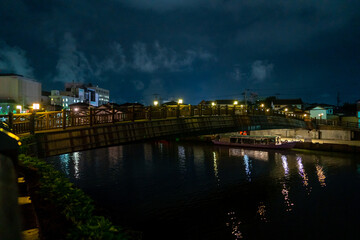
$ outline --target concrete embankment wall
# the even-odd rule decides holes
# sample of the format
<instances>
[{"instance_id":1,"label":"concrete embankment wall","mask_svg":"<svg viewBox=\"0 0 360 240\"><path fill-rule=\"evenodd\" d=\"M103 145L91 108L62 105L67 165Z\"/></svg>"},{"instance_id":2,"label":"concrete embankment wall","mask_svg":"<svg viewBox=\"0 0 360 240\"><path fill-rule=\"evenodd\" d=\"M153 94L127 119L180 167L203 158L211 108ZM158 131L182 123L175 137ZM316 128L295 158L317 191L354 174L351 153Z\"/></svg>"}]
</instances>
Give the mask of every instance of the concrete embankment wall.
<instances>
[{"instance_id":1,"label":"concrete embankment wall","mask_svg":"<svg viewBox=\"0 0 360 240\"><path fill-rule=\"evenodd\" d=\"M269 130L263 130L251 131L250 135L279 135L284 138L290 138L313 139L318 139L339 140L343 140L350 141L352 137L351 131L349 130L327 129L314 129L310 130L302 129L271 129Z\"/></svg>"},{"instance_id":2,"label":"concrete embankment wall","mask_svg":"<svg viewBox=\"0 0 360 240\"><path fill-rule=\"evenodd\" d=\"M354 146L345 144L341 144L322 143L303 142L300 142L295 145L295 148L300 149L314 150L318 151L337 152L360 153L360 146Z\"/></svg>"},{"instance_id":3,"label":"concrete embankment wall","mask_svg":"<svg viewBox=\"0 0 360 240\"><path fill-rule=\"evenodd\" d=\"M167 119L147 121L141 121L103 125L98 125L89 127L61 130L36 134L36 141L37 145L36 150L38 156L43 157L57 155L72 152L129 143L133 142L170 137L177 137L218 133L236 131L272 128L297 127L307 127L304 121L293 119L289 119L282 117L261 115L257 116L246 115L244 116L239 115L233 116L227 116L215 116Z\"/></svg>"},{"instance_id":4,"label":"concrete embankment wall","mask_svg":"<svg viewBox=\"0 0 360 240\"><path fill-rule=\"evenodd\" d=\"M206 117L202 118L176 119L172 119L153 121L141 121L117 124L64 130L62 131L41 133L37 134L37 156L43 157L90 149L110 146L158 138L185 135L193 133L199 133L222 129L225 131L231 131L234 127L234 118L224 116L215 118Z\"/></svg>"}]
</instances>

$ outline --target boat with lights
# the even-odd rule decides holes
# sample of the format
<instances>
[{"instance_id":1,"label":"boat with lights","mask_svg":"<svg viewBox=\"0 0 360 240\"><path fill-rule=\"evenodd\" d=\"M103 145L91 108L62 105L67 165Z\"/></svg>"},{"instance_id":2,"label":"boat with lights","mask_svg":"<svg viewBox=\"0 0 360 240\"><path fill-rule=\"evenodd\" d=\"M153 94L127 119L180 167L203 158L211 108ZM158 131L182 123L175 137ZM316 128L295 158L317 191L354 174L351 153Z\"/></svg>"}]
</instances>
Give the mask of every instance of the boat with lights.
<instances>
[{"instance_id":1,"label":"boat with lights","mask_svg":"<svg viewBox=\"0 0 360 240\"><path fill-rule=\"evenodd\" d=\"M250 148L273 149L290 149L294 147L296 143L296 142L281 141L281 137L279 136L259 136L241 135L237 135L223 136L217 135L214 140L211 141L216 145L227 146L246 148Z\"/></svg>"}]
</instances>

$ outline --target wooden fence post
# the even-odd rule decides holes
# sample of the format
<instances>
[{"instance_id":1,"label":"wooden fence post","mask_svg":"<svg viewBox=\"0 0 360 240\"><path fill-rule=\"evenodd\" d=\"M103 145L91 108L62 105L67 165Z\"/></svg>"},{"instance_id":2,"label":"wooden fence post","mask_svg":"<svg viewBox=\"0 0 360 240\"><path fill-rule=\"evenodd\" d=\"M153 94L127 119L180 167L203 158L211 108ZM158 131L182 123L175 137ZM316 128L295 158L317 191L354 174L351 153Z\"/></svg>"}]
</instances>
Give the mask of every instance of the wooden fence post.
<instances>
[{"instance_id":1,"label":"wooden fence post","mask_svg":"<svg viewBox=\"0 0 360 240\"><path fill-rule=\"evenodd\" d=\"M190 116L194 116L194 109L189 103L189 110L190 114L189 112Z\"/></svg>"},{"instance_id":2,"label":"wooden fence post","mask_svg":"<svg viewBox=\"0 0 360 240\"><path fill-rule=\"evenodd\" d=\"M152 118L152 106L149 106L148 113L149 113L148 116L148 120L151 120Z\"/></svg>"},{"instance_id":3,"label":"wooden fence post","mask_svg":"<svg viewBox=\"0 0 360 240\"><path fill-rule=\"evenodd\" d=\"M93 126L94 122L92 121L94 120L93 117L93 109L91 108L89 108L89 122L90 126Z\"/></svg>"},{"instance_id":4,"label":"wooden fence post","mask_svg":"<svg viewBox=\"0 0 360 240\"><path fill-rule=\"evenodd\" d=\"M32 136L35 132L35 114L37 113L33 112L32 112L30 116L30 127L29 125L30 129L30 134L32 134Z\"/></svg>"},{"instance_id":5,"label":"wooden fence post","mask_svg":"<svg viewBox=\"0 0 360 240\"><path fill-rule=\"evenodd\" d=\"M180 106L178 103L176 111L176 117L179 118L180 116Z\"/></svg>"},{"instance_id":6,"label":"wooden fence post","mask_svg":"<svg viewBox=\"0 0 360 240\"><path fill-rule=\"evenodd\" d=\"M114 105L112 105L112 122L114 125L115 121L115 112Z\"/></svg>"},{"instance_id":7,"label":"wooden fence post","mask_svg":"<svg viewBox=\"0 0 360 240\"><path fill-rule=\"evenodd\" d=\"M136 121L135 120L135 107L136 106L132 105L132 122Z\"/></svg>"},{"instance_id":8,"label":"wooden fence post","mask_svg":"<svg viewBox=\"0 0 360 240\"><path fill-rule=\"evenodd\" d=\"M163 107L163 118L166 119L167 117L167 107L165 104Z\"/></svg>"},{"instance_id":9,"label":"wooden fence post","mask_svg":"<svg viewBox=\"0 0 360 240\"><path fill-rule=\"evenodd\" d=\"M13 113L11 112L8 113L9 123L8 121L9 125L9 127L12 131L13 129Z\"/></svg>"},{"instance_id":10,"label":"wooden fence post","mask_svg":"<svg viewBox=\"0 0 360 240\"><path fill-rule=\"evenodd\" d=\"M66 109L62 109L62 125L63 129L66 129Z\"/></svg>"}]
</instances>

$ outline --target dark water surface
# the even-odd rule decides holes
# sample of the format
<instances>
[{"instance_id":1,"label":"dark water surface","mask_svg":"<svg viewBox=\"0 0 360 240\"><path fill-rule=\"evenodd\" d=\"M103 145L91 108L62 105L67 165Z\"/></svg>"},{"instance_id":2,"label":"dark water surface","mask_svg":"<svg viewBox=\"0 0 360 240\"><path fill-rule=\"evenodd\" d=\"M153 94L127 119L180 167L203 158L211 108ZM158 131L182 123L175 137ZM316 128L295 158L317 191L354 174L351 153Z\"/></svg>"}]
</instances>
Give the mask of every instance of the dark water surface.
<instances>
[{"instance_id":1,"label":"dark water surface","mask_svg":"<svg viewBox=\"0 0 360 240\"><path fill-rule=\"evenodd\" d=\"M268 151L250 150L221 147L199 143L152 142L147 143L119 146L82 152L77 152L54 157L48 159L56 168L63 172L79 187L92 197L111 219L116 224L143 232L143 239L296 239L360 239L360 155L296 151Z\"/></svg>"}]
</instances>

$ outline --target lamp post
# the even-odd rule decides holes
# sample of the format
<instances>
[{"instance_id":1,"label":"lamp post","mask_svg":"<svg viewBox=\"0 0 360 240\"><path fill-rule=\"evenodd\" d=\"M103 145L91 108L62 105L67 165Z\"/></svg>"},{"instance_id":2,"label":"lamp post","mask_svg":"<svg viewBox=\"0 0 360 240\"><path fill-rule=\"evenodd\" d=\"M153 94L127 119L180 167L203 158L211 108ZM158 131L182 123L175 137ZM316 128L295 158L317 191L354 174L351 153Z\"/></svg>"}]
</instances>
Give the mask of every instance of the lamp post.
<instances>
[{"instance_id":1,"label":"lamp post","mask_svg":"<svg viewBox=\"0 0 360 240\"><path fill-rule=\"evenodd\" d=\"M16 109L20 111L17 111L17 113L21 113L22 109L22 106L21 105L17 105L16 108Z\"/></svg>"}]
</instances>

